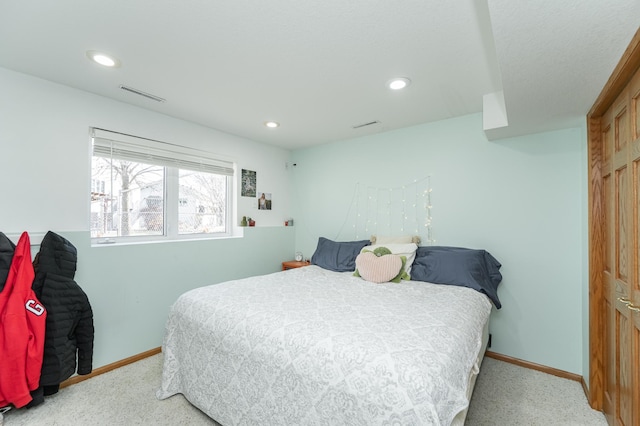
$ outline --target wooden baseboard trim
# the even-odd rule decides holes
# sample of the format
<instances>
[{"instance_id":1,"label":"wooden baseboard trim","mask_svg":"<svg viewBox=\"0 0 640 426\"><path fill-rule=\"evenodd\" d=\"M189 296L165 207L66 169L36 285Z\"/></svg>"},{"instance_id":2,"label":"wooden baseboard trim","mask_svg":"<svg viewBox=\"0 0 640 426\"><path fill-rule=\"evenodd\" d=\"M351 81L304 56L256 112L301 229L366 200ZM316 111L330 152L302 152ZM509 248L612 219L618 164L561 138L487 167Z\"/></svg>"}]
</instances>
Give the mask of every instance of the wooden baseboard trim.
<instances>
[{"instance_id":1,"label":"wooden baseboard trim","mask_svg":"<svg viewBox=\"0 0 640 426\"><path fill-rule=\"evenodd\" d=\"M590 395L588 386L583 376L581 379L581 384L584 392L588 402L589 401L590 401L589 395L590 397Z\"/></svg>"},{"instance_id":2,"label":"wooden baseboard trim","mask_svg":"<svg viewBox=\"0 0 640 426\"><path fill-rule=\"evenodd\" d=\"M157 347L139 354L127 358L95 369L89 375L75 375L60 384L60 388L62 388L78 383L91 378L108 372L146 358L157 354L161 352L161 347Z\"/></svg>"},{"instance_id":3,"label":"wooden baseboard trim","mask_svg":"<svg viewBox=\"0 0 640 426\"><path fill-rule=\"evenodd\" d=\"M485 355L488 357L513 364L523 367L539 371L559 377L576 381L582 384L584 389L586 386L583 376L550 367L526 361L516 358L496 353L488 350Z\"/></svg>"}]
</instances>

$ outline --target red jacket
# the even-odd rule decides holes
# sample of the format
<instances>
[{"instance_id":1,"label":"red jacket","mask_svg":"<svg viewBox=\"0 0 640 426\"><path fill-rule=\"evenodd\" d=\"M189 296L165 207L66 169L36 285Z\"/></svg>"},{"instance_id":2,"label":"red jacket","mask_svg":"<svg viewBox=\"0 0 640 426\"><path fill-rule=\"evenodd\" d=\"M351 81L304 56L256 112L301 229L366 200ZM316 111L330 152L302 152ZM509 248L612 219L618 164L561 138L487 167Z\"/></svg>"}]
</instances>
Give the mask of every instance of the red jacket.
<instances>
[{"instance_id":1,"label":"red jacket","mask_svg":"<svg viewBox=\"0 0 640 426\"><path fill-rule=\"evenodd\" d=\"M21 236L17 244L5 285L0 295L0 408L12 404L17 408L23 407L31 401L30 391L38 388L42 364L45 332L46 311L35 296L31 287L34 277L34 271L30 251L30 240L28 235L25 231Z\"/></svg>"}]
</instances>

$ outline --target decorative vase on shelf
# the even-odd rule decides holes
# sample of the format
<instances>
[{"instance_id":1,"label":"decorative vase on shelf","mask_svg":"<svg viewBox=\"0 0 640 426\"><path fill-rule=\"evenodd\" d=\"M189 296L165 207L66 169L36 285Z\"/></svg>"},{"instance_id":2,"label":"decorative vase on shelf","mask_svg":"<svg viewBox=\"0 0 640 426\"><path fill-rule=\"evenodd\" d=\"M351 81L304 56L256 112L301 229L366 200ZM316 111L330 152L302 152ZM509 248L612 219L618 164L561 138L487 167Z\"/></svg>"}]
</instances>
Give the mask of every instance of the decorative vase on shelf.
<instances>
[{"instance_id":1,"label":"decorative vase on shelf","mask_svg":"<svg viewBox=\"0 0 640 426\"><path fill-rule=\"evenodd\" d=\"M248 224L251 227L255 226L255 220L253 220L249 217L247 218Z\"/></svg>"},{"instance_id":2,"label":"decorative vase on shelf","mask_svg":"<svg viewBox=\"0 0 640 426\"><path fill-rule=\"evenodd\" d=\"M247 222L247 217L245 216L243 216L241 221L240 226L246 227L248 223Z\"/></svg>"}]
</instances>

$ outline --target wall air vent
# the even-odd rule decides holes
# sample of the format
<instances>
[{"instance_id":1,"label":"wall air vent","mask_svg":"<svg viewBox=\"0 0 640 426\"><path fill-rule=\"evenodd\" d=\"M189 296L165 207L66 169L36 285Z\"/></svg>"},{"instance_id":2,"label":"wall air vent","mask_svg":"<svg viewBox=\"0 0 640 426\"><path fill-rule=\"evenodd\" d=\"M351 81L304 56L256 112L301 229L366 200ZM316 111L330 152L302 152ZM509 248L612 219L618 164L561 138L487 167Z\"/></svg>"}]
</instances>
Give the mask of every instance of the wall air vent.
<instances>
[{"instance_id":1,"label":"wall air vent","mask_svg":"<svg viewBox=\"0 0 640 426\"><path fill-rule=\"evenodd\" d=\"M376 120L374 121L373 121L356 125L352 126L353 129L356 129L364 127L373 125L381 123L377 120Z\"/></svg>"},{"instance_id":2,"label":"wall air vent","mask_svg":"<svg viewBox=\"0 0 640 426\"><path fill-rule=\"evenodd\" d=\"M119 85L120 89L127 91L131 93L139 95L155 101L158 102L163 102L167 101L163 98L135 89L124 85Z\"/></svg>"}]
</instances>

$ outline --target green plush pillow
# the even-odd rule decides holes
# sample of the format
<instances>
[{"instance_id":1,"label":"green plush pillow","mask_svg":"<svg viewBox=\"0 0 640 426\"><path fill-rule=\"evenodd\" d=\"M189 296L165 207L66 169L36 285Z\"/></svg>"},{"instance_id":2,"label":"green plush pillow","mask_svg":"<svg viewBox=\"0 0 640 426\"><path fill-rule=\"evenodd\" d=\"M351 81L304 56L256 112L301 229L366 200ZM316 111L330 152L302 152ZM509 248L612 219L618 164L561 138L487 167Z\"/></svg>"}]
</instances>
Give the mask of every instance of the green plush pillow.
<instances>
[{"instance_id":1,"label":"green plush pillow","mask_svg":"<svg viewBox=\"0 0 640 426\"><path fill-rule=\"evenodd\" d=\"M365 280L378 283L385 282L392 282L399 283L402 279L409 280L410 276L405 270L406 260L406 256L393 255L387 247L379 247L372 251L364 249L356 258L356 270L353 275L357 277L361 277Z\"/></svg>"}]
</instances>

